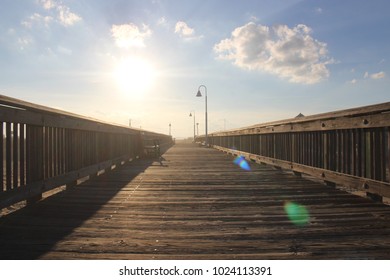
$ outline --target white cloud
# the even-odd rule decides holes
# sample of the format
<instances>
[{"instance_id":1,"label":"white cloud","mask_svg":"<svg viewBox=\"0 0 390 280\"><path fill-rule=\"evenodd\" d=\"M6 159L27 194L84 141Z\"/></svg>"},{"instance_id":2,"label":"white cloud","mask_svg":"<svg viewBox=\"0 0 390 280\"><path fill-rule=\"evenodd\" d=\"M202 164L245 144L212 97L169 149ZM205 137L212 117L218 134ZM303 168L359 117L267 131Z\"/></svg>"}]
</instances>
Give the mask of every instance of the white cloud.
<instances>
[{"instance_id":1,"label":"white cloud","mask_svg":"<svg viewBox=\"0 0 390 280\"><path fill-rule=\"evenodd\" d=\"M373 79L375 80L384 78L386 76L385 72L381 71L381 72L370 74L367 72L365 72L364 77L366 79L368 78Z\"/></svg>"},{"instance_id":2,"label":"white cloud","mask_svg":"<svg viewBox=\"0 0 390 280\"><path fill-rule=\"evenodd\" d=\"M71 26L80 21L81 21L82 18L76 14L71 12L69 8L61 5L57 7L58 15L58 19L61 24L65 26Z\"/></svg>"},{"instance_id":3,"label":"white cloud","mask_svg":"<svg viewBox=\"0 0 390 280\"><path fill-rule=\"evenodd\" d=\"M180 37L187 41L191 41L201 39L203 38L203 35L195 35L195 33L196 33L194 29L189 27L186 22L180 21L176 23L175 28L175 33L179 34Z\"/></svg>"},{"instance_id":4,"label":"white cloud","mask_svg":"<svg viewBox=\"0 0 390 280\"><path fill-rule=\"evenodd\" d=\"M54 8L58 5L52 0L39 0L38 2L41 4L44 9L49 10Z\"/></svg>"},{"instance_id":5,"label":"white cloud","mask_svg":"<svg viewBox=\"0 0 390 280\"><path fill-rule=\"evenodd\" d=\"M57 13L57 21L61 24L65 26L71 26L82 20L82 18L78 15L70 11L70 8L64 5L60 4L56 1L52 0L38 0L38 2L46 11L55 10Z\"/></svg>"},{"instance_id":6,"label":"white cloud","mask_svg":"<svg viewBox=\"0 0 390 280\"><path fill-rule=\"evenodd\" d=\"M117 46L122 48L139 47L144 47L145 45L144 40L150 36L152 32L147 25L143 25L141 29L133 23L127 23L129 24L117 25L112 25L111 32L116 42Z\"/></svg>"},{"instance_id":7,"label":"white cloud","mask_svg":"<svg viewBox=\"0 0 390 280\"><path fill-rule=\"evenodd\" d=\"M195 30L194 29L189 27L185 22L181 21L180 21L176 23L175 28L175 33L177 33L181 36L185 37L189 37L193 35L195 32Z\"/></svg>"},{"instance_id":8,"label":"white cloud","mask_svg":"<svg viewBox=\"0 0 390 280\"><path fill-rule=\"evenodd\" d=\"M230 60L237 66L244 69L253 70L258 70L274 74L283 78L287 78L290 82L308 84L313 84L329 77L329 71L326 66L335 62L327 56L327 45L314 39L310 36L311 30L307 25L300 24L292 28L282 25L271 27L260 25L251 22L243 26L237 28L232 32L231 37L223 40L214 46L214 50L217 54L219 59Z\"/></svg>"},{"instance_id":9,"label":"white cloud","mask_svg":"<svg viewBox=\"0 0 390 280\"><path fill-rule=\"evenodd\" d=\"M43 25L46 27L48 27L50 23L51 22L53 21L53 17L49 16L43 16L37 13L34 13L33 15L28 18L28 19L21 22L22 25L28 28L32 28L34 24L35 25Z\"/></svg>"},{"instance_id":10,"label":"white cloud","mask_svg":"<svg viewBox=\"0 0 390 280\"><path fill-rule=\"evenodd\" d=\"M368 73L370 72L366 71L363 76L363 78L362 80L365 79L377 80L382 79L386 77L386 73L382 71L377 73L370 74ZM352 79L354 80L347 82L350 83L354 84L360 81L360 80Z\"/></svg>"},{"instance_id":11,"label":"white cloud","mask_svg":"<svg viewBox=\"0 0 390 280\"><path fill-rule=\"evenodd\" d=\"M381 71L382 72L375 73L370 75L370 78L373 79L381 79L385 77L385 72Z\"/></svg>"}]
</instances>

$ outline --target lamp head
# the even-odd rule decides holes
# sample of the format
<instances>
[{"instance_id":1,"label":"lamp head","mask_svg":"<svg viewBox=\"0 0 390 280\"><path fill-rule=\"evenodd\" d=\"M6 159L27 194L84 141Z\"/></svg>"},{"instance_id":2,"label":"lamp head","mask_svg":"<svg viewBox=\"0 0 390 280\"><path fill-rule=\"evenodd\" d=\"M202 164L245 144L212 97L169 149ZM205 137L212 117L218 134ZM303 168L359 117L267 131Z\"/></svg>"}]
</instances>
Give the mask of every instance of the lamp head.
<instances>
[{"instance_id":1,"label":"lamp head","mask_svg":"<svg viewBox=\"0 0 390 280\"><path fill-rule=\"evenodd\" d=\"M197 97L202 97L202 95L199 89L196 96Z\"/></svg>"},{"instance_id":2,"label":"lamp head","mask_svg":"<svg viewBox=\"0 0 390 280\"><path fill-rule=\"evenodd\" d=\"M189 117L192 117L192 113L191 114L190 112Z\"/></svg>"}]
</instances>

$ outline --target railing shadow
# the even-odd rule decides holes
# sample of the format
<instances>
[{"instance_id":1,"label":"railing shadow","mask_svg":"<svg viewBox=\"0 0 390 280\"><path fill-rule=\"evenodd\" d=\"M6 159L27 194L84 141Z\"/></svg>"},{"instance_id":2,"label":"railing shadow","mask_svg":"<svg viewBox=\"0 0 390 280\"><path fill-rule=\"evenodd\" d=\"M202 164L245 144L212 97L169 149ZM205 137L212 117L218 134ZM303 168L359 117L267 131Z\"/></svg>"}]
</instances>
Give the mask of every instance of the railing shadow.
<instances>
[{"instance_id":1,"label":"railing shadow","mask_svg":"<svg viewBox=\"0 0 390 280\"><path fill-rule=\"evenodd\" d=\"M0 218L0 259L7 260L27 260L38 259L51 250L56 244L70 234L77 228L93 216L122 189L132 183L135 178L155 162L155 159L138 159L117 168L85 182L71 189L56 194L40 202ZM102 217L103 220L110 217ZM157 165L161 164L157 161ZM106 184L110 184L109 188Z\"/></svg>"}]
</instances>

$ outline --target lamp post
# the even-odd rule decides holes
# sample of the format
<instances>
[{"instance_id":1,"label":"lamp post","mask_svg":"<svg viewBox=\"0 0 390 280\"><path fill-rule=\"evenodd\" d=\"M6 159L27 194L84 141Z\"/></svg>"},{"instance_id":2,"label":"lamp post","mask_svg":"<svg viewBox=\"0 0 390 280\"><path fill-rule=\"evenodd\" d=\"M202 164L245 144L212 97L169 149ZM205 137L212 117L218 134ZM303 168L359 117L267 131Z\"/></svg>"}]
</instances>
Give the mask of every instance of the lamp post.
<instances>
[{"instance_id":1,"label":"lamp post","mask_svg":"<svg viewBox=\"0 0 390 280\"><path fill-rule=\"evenodd\" d=\"M207 105L207 90L206 86L202 85L200 85L197 92L196 97L202 97L202 95L200 89L202 87L204 87L205 91L205 140L206 148L208 145L208 122Z\"/></svg>"},{"instance_id":2,"label":"lamp post","mask_svg":"<svg viewBox=\"0 0 390 280\"><path fill-rule=\"evenodd\" d=\"M199 124L200 123L196 123L197 129L197 134L195 135L199 136L199 126L198 128Z\"/></svg>"},{"instance_id":3,"label":"lamp post","mask_svg":"<svg viewBox=\"0 0 390 280\"><path fill-rule=\"evenodd\" d=\"M171 123L169 123L169 136L171 136Z\"/></svg>"},{"instance_id":4,"label":"lamp post","mask_svg":"<svg viewBox=\"0 0 390 280\"><path fill-rule=\"evenodd\" d=\"M193 138L195 138L193 140L195 144L196 135L195 134L195 111L191 111L189 115L189 117L192 117L192 113L193 113L194 125L193 126L194 134Z\"/></svg>"}]
</instances>

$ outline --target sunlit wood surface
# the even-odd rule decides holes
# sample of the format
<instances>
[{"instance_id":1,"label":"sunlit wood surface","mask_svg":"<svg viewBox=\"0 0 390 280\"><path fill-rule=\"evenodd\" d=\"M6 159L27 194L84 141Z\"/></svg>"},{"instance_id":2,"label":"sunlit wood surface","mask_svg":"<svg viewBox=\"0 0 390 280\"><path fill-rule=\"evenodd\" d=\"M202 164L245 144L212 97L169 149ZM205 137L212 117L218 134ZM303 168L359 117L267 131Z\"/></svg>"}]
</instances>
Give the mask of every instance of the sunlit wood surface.
<instances>
[{"instance_id":1,"label":"sunlit wood surface","mask_svg":"<svg viewBox=\"0 0 390 280\"><path fill-rule=\"evenodd\" d=\"M263 165L250 163L251 171L244 170L233 163L233 157L218 151L189 144L177 144L166 153L162 162L144 159L133 162L82 184L72 189L55 195L41 202L0 219L0 259L390 259L390 207L358 196ZM305 206L310 216L307 225L299 226L292 223L285 213L284 206L286 202L295 202Z\"/></svg>"}]
</instances>

